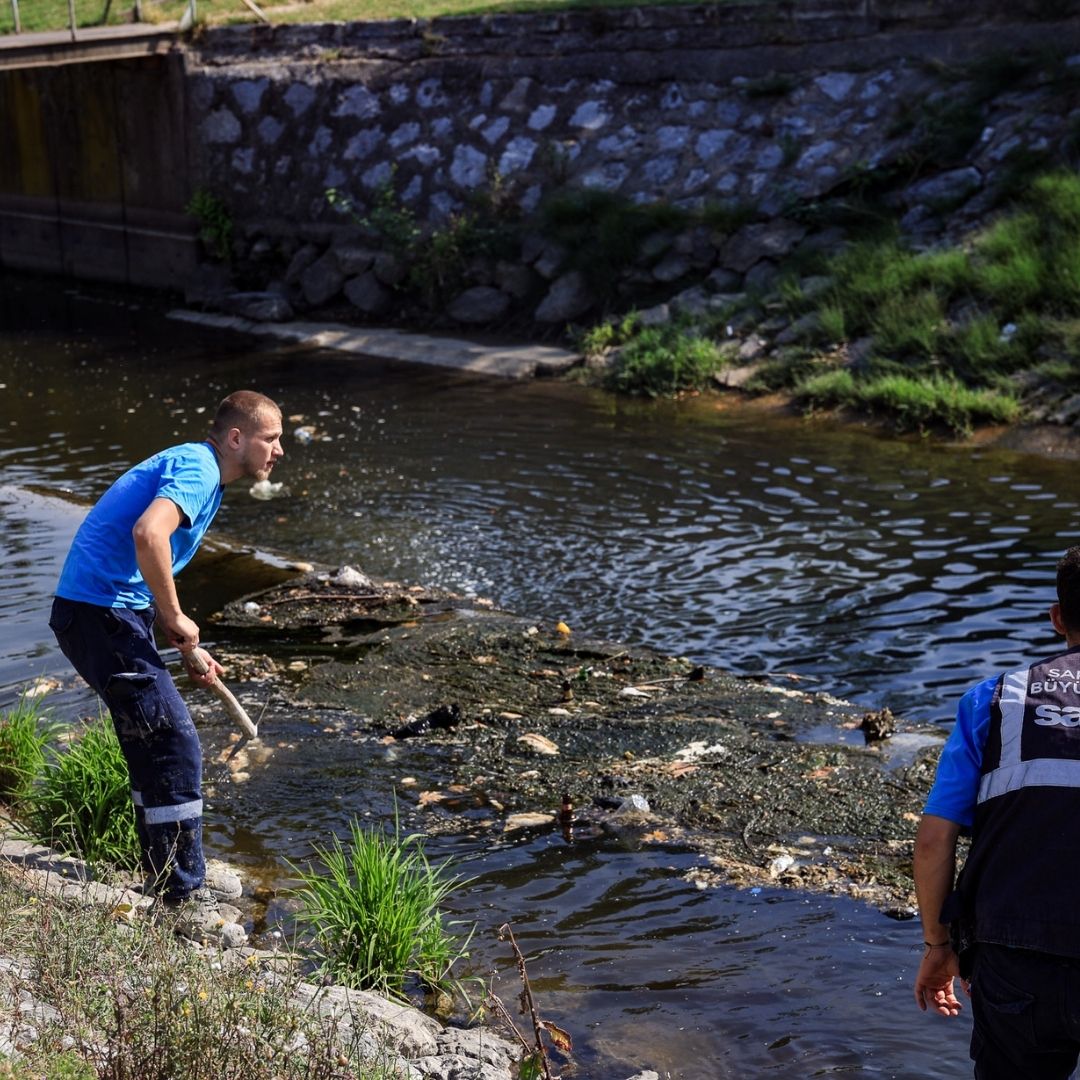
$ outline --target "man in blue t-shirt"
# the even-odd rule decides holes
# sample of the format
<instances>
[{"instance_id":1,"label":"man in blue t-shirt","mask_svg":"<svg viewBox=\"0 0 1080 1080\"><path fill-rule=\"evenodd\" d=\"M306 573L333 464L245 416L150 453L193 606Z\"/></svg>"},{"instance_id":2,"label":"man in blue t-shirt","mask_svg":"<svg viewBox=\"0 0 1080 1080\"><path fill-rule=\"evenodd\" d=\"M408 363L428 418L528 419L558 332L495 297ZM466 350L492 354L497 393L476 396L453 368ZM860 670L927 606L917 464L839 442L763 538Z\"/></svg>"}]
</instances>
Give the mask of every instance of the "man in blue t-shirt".
<instances>
[{"instance_id":1,"label":"man in blue t-shirt","mask_svg":"<svg viewBox=\"0 0 1080 1080\"><path fill-rule=\"evenodd\" d=\"M225 940L215 897L206 887L201 837L201 748L194 724L154 644L155 623L169 644L179 649L190 679L208 687L224 670L199 644L199 627L181 608L173 578L192 558L219 507L224 485L243 477L265 480L283 454L281 412L269 397L247 390L231 394L219 406L206 441L164 449L124 473L92 508L74 538L57 587L50 622L63 653L108 706L129 770L144 871L179 931L196 938Z\"/></svg>"},{"instance_id":2,"label":"man in blue t-shirt","mask_svg":"<svg viewBox=\"0 0 1080 1080\"><path fill-rule=\"evenodd\" d=\"M948 1018L963 1008L954 991L954 978L961 977L973 1003L971 1054L977 1080L1067 1080L1080 1055L1080 910L1075 900L1080 884L1080 597L1080 547L1072 547L1057 566L1057 602L1050 607L1051 624L1066 640L1066 651L977 684L960 699L956 725L943 750L915 843L914 873L924 936L924 952L913 990L918 1005ZM954 882L957 842L960 833L970 833L973 841L961 875Z\"/></svg>"}]
</instances>

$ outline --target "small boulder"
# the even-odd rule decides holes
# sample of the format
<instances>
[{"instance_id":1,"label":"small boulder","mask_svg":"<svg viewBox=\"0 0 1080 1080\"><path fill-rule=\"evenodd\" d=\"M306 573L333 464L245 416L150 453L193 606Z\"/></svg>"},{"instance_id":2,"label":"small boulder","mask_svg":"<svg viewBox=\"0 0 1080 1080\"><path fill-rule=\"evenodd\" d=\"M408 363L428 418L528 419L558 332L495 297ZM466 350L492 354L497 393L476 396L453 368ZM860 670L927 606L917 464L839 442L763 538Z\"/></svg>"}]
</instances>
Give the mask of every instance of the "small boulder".
<instances>
[{"instance_id":1,"label":"small boulder","mask_svg":"<svg viewBox=\"0 0 1080 1080\"><path fill-rule=\"evenodd\" d=\"M760 363L752 363L722 369L713 374L713 379L717 386L729 389L739 389L746 385L753 377L761 371L764 365Z\"/></svg>"},{"instance_id":2,"label":"small boulder","mask_svg":"<svg viewBox=\"0 0 1080 1080\"><path fill-rule=\"evenodd\" d=\"M313 306L321 306L338 295L346 278L340 269L336 259L332 253L328 252L309 266L300 276L300 285L306 302Z\"/></svg>"},{"instance_id":3,"label":"small boulder","mask_svg":"<svg viewBox=\"0 0 1080 1080\"><path fill-rule=\"evenodd\" d=\"M566 260L566 251L562 246L554 242L547 242L533 265L534 270L546 279L551 280L558 275Z\"/></svg>"},{"instance_id":4,"label":"small boulder","mask_svg":"<svg viewBox=\"0 0 1080 1080\"><path fill-rule=\"evenodd\" d=\"M408 267L405 262L392 252L382 251L376 255L373 266L373 272L380 283L391 287L401 284L407 275Z\"/></svg>"},{"instance_id":5,"label":"small boulder","mask_svg":"<svg viewBox=\"0 0 1080 1080\"><path fill-rule=\"evenodd\" d=\"M675 251L670 252L653 267L651 272L654 280L662 282L673 282L685 276L691 269L690 257Z\"/></svg>"},{"instance_id":6,"label":"small boulder","mask_svg":"<svg viewBox=\"0 0 1080 1080\"><path fill-rule=\"evenodd\" d=\"M510 306L510 297L499 289L486 285L479 285L465 290L453 299L448 306L447 311L451 318L458 322L468 324L483 324L497 321L505 316Z\"/></svg>"},{"instance_id":7,"label":"small boulder","mask_svg":"<svg viewBox=\"0 0 1080 1080\"><path fill-rule=\"evenodd\" d=\"M548 293L534 313L534 319L538 322L547 322L552 323L565 322L582 314L594 305L594 299L583 274L579 271L572 271L558 278L552 285Z\"/></svg>"},{"instance_id":8,"label":"small boulder","mask_svg":"<svg viewBox=\"0 0 1080 1080\"><path fill-rule=\"evenodd\" d=\"M720 261L726 267L744 274L762 258L781 258L789 254L807 234L805 228L794 222L778 219L768 223L747 225L740 229L723 247Z\"/></svg>"},{"instance_id":9,"label":"small boulder","mask_svg":"<svg viewBox=\"0 0 1080 1080\"><path fill-rule=\"evenodd\" d=\"M393 298L392 293L381 284L372 271L368 271L363 274L346 282L344 289L345 296L351 304L364 314L377 316L385 313L391 306Z\"/></svg>"},{"instance_id":10,"label":"small boulder","mask_svg":"<svg viewBox=\"0 0 1080 1080\"><path fill-rule=\"evenodd\" d=\"M713 270L706 278L704 284L709 291L719 294L732 294L740 290L743 278L742 274L730 269L721 267Z\"/></svg>"},{"instance_id":11,"label":"small boulder","mask_svg":"<svg viewBox=\"0 0 1080 1080\"><path fill-rule=\"evenodd\" d=\"M348 277L359 275L371 268L375 261L376 252L356 244L344 244L333 249L333 254L342 273Z\"/></svg>"},{"instance_id":12,"label":"small boulder","mask_svg":"<svg viewBox=\"0 0 1080 1080\"><path fill-rule=\"evenodd\" d=\"M284 279L287 285L298 284L303 273L318 257L318 248L311 244L300 247L292 257L286 270Z\"/></svg>"},{"instance_id":13,"label":"small boulder","mask_svg":"<svg viewBox=\"0 0 1080 1080\"><path fill-rule=\"evenodd\" d=\"M945 206L951 208L968 198L982 187L983 179L981 172L976 168L969 166L964 168L952 169L916 183L907 188L902 196L909 207L921 204L933 207Z\"/></svg>"},{"instance_id":14,"label":"small boulder","mask_svg":"<svg viewBox=\"0 0 1080 1080\"><path fill-rule=\"evenodd\" d=\"M231 294L223 299L221 306L225 312L258 322L282 322L291 320L294 314L293 309L286 298L274 292L244 292Z\"/></svg>"},{"instance_id":15,"label":"small boulder","mask_svg":"<svg viewBox=\"0 0 1080 1080\"><path fill-rule=\"evenodd\" d=\"M494 285L504 292L515 298L521 299L527 296L536 289L538 282L536 274L528 267L520 264L507 261L500 261L495 265L493 281Z\"/></svg>"}]
</instances>

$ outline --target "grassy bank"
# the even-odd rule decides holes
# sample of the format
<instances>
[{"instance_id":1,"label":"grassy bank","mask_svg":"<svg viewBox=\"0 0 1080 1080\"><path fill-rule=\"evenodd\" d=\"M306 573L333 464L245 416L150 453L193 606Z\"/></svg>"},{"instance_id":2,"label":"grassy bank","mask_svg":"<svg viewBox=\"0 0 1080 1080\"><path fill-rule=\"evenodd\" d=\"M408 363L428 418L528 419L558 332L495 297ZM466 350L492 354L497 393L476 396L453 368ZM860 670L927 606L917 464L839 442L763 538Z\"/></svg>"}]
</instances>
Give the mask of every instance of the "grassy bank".
<instances>
[{"instance_id":1,"label":"grassy bank","mask_svg":"<svg viewBox=\"0 0 1080 1080\"><path fill-rule=\"evenodd\" d=\"M286 0L259 0L258 5L272 23L312 23L334 21L403 19L427 19L454 15L549 11L570 9L638 6L633 0L461 0ZM69 26L68 0L19 0L20 23L22 32L58 30ZM134 21L135 0L74 0L77 26L117 25ZM223 25L258 21L254 13L240 0L196 0L198 21L206 25ZM177 21L188 7L188 0L140 0L141 20L151 23ZM0 33L14 32L14 18L11 0L0 0ZM653 6L686 3L691 0L653 0ZM718 0L727 4L735 0Z\"/></svg>"},{"instance_id":2,"label":"grassy bank","mask_svg":"<svg viewBox=\"0 0 1080 1080\"><path fill-rule=\"evenodd\" d=\"M788 392L807 409L851 409L887 418L903 430L942 428L963 434L980 425L1010 423L1024 417L1023 388L1049 385L1070 396L1080 388L1080 179L1070 171L1055 171L1037 178L1022 201L960 245L917 251L907 246L893 228L884 227L799 270L814 275L819 286L808 296L794 272L768 297L747 295L703 318L685 318L657 328L632 315L592 329L581 342L587 354L608 356L606 383L613 389L650 394L704 388L724 369L749 366L749 375L740 383L750 392ZM749 365L737 346L747 330L777 317L788 332L786 343Z\"/></svg>"},{"instance_id":3,"label":"grassy bank","mask_svg":"<svg viewBox=\"0 0 1080 1080\"><path fill-rule=\"evenodd\" d=\"M291 1004L301 979L297 973L264 973L252 962L225 963L190 947L147 920L126 921L122 913L92 906L70 905L39 895L28 878L14 868L0 868L0 938L3 956L13 961L0 974L4 1001L35 1002L31 1011L13 1009L18 1058L0 1058L0 1080L164 1080L178 1076L207 1080L242 1077L249 1080L386 1080L397 1076L388 1055L375 1051L361 1025L322 1019L317 1012ZM5 1029L12 1018L0 1010ZM36 1038L24 1029L32 1024Z\"/></svg>"}]
</instances>

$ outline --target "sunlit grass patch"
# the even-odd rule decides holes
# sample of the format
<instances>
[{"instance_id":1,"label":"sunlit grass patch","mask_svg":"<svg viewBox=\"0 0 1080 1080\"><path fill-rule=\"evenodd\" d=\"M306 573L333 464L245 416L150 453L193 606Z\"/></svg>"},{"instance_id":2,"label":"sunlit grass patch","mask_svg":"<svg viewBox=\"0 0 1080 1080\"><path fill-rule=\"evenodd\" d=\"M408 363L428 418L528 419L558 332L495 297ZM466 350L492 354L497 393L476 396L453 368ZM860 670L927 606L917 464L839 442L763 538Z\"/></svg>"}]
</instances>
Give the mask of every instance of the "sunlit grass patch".
<instances>
[{"instance_id":1,"label":"sunlit grass patch","mask_svg":"<svg viewBox=\"0 0 1080 1080\"><path fill-rule=\"evenodd\" d=\"M24 696L0 719L0 799L18 801L25 797L34 781L41 775L45 764L47 746L52 736L52 729L41 697Z\"/></svg>"},{"instance_id":2,"label":"sunlit grass patch","mask_svg":"<svg viewBox=\"0 0 1080 1080\"><path fill-rule=\"evenodd\" d=\"M314 951L320 961L322 974L343 985L403 996L408 978L415 977L425 987L446 989L454 986L453 967L466 957L471 932L463 941L452 932L442 905L465 882L449 873L449 861L434 866L426 857L420 834L402 835L364 826L353 818L347 844L335 837L330 846L314 848L320 866L305 870L294 867L303 884L294 894L301 904L299 921L314 931Z\"/></svg>"},{"instance_id":3,"label":"sunlit grass patch","mask_svg":"<svg viewBox=\"0 0 1080 1080\"><path fill-rule=\"evenodd\" d=\"M947 374L916 377L900 374L884 374L861 380L844 368L812 375L797 386L796 397L810 407L828 408L849 407L892 417L900 430L924 430L940 427L959 434L966 434L978 423L1010 423L1019 416L1020 404L1012 397L1001 390L985 388L972 389Z\"/></svg>"},{"instance_id":4,"label":"sunlit grass patch","mask_svg":"<svg viewBox=\"0 0 1080 1080\"><path fill-rule=\"evenodd\" d=\"M66 748L50 753L38 781L26 796L26 815L33 833L40 841L78 855L92 863L133 869L139 866L140 849L135 826L127 767L111 722L107 717L86 724Z\"/></svg>"}]
</instances>

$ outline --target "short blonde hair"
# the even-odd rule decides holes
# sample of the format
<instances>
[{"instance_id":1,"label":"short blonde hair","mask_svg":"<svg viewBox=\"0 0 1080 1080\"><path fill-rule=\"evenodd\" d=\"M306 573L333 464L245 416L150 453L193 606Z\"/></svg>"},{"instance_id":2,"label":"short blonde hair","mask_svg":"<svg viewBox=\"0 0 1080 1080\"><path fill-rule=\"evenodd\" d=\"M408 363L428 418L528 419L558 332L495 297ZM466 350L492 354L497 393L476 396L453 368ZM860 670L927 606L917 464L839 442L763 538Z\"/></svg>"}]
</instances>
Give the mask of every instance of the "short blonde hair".
<instances>
[{"instance_id":1,"label":"short blonde hair","mask_svg":"<svg viewBox=\"0 0 1080 1080\"><path fill-rule=\"evenodd\" d=\"M253 390L240 390L230 394L220 404L210 427L210 435L221 439L234 427L239 428L247 434L257 427L261 419L268 413L280 416L280 407L270 398Z\"/></svg>"}]
</instances>

